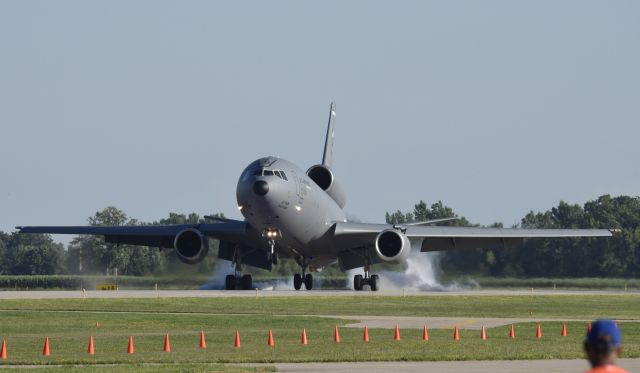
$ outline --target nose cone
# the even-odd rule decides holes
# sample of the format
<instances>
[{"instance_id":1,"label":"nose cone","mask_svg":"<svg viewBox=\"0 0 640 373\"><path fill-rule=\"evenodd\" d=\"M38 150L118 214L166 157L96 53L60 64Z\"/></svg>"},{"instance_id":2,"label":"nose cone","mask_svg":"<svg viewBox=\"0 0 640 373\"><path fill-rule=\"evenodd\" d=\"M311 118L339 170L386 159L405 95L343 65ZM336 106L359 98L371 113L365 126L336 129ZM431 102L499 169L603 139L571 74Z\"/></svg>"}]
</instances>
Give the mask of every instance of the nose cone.
<instances>
[{"instance_id":1,"label":"nose cone","mask_svg":"<svg viewBox=\"0 0 640 373\"><path fill-rule=\"evenodd\" d=\"M263 196L267 194L269 190L269 186L267 182L263 180L257 180L253 185L253 190L255 194L259 196Z\"/></svg>"}]
</instances>

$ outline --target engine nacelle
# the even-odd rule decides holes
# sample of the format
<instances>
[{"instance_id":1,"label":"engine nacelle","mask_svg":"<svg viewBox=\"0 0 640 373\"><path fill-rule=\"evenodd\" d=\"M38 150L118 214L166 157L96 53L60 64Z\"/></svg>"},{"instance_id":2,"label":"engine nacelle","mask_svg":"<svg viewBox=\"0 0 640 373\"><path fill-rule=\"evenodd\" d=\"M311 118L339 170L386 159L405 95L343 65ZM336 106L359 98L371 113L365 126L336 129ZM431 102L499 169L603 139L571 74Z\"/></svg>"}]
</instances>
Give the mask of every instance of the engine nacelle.
<instances>
[{"instance_id":1,"label":"engine nacelle","mask_svg":"<svg viewBox=\"0 0 640 373\"><path fill-rule=\"evenodd\" d=\"M175 236L174 245L178 258L183 262L187 264L195 264L203 260L207 254L209 249L207 239L197 230L193 228L188 228L181 231Z\"/></svg>"},{"instance_id":2,"label":"engine nacelle","mask_svg":"<svg viewBox=\"0 0 640 373\"><path fill-rule=\"evenodd\" d=\"M316 165L309 168L306 174L337 203L342 208L344 208L346 201L346 195L343 189L336 179L332 171L326 165Z\"/></svg>"},{"instance_id":3,"label":"engine nacelle","mask_svg":"<svg viewBox=\"0 0 640 373\"><path fill-rule=\"evenodd\" d=\"M409 255L411 250L411 245L409 239L403 234L395 230L388 229L383 231L378 234L375 240L375 252L382 261L399 263L405 261Z\"/></svg>"}]
</instances>

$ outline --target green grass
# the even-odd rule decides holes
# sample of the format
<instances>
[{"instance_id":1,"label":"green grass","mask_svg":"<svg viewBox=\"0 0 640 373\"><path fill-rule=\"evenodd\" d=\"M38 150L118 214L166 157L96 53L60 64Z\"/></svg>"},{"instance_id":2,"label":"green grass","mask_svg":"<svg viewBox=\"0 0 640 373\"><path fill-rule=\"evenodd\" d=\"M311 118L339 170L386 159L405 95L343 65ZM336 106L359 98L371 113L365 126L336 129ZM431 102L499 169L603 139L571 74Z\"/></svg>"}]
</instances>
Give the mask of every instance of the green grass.
<instances>
[{"instance_id":1,"label":"green grass","mask_svg":"<svg viewBox=\"0 0 640 373\"><path fill-rule=\"evenodd\" d=\"M454 316L477 317L564 317L590 319L605 316L621 319L639 319L640 295L545 295L523 296L415 296L399 297L381 296L371 292L371 296L342 296L338 297L326 296L253 297L205 298L162 298L128 299L2 300L0 310L69 311L98 312L141 312L239 314L282 315L385 315L408 316Z\"/></svg>"},{"instance_id":2,"label":"green grass","mask_svg":"<svg viewBox=\"0 0 640 373\"><path fill-rule=\"evenodd\" d=\"M0 338L6 338L9 358L0 365L38 365L42 364L67 365L101 364L92 369L108 369L103 364L128 364L155 363L177 371L218 371L226 369L245 371L238 367L199 365L205 364L331 361L432 360L465 360L581 358L586 322L568 322L569 335L565 338L560 337L561 322L542 322L543 339L535 339L535 323L516 324L516 340L507 339L507 326L488 329L489 341L480 340L478 331L461 330L461 341L454 342L450 329L430 329L428 343L421 340L421 330L401 330L402 341L393 341L393 330L370 329L371 343L362 343L362 329L341 327L341 344L333 343L333 325L345 326L348 320L315 317L306 315L329 314L375 314L380 315L529 317L529 309L535 309L534 317L591 318L605 315L621 319L638 317L640 296L616 296L424 297L358 297L208 298L45 300L3 300L0 304ZM621 327L624 336L625 356L640 357L640 322L622 322ZM50 338L52 356L40 356L45 335ZM96 356L87 356L86 351L89 335L94 335ZM164 333L170 333L172 353L162 353ZM133 335L136 352L133 356L125 353L129 335ZM208 349L198 349L198 333L204 329ZM267 346L267 332L272 328L276 341L275 349ZM300 333L303 327L308 331L309 345L300 345ZM235 330L240 330L242 345L239 349L233 347ZM129 367L107 366L125 370ZM140 368L157 369L158 365Z\"/></svg>"}]
</instances>

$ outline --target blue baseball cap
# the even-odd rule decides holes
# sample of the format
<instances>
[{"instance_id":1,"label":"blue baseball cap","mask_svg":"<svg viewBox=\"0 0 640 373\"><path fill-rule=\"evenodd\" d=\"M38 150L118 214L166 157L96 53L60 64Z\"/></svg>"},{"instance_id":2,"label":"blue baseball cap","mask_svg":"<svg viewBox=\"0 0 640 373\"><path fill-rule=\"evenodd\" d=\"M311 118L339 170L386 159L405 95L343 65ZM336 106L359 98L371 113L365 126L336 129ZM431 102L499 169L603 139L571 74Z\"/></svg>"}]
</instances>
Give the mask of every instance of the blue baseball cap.
<instances>
[{"instance_id":1,"label":"blue baseball cap","mask_svg":"<svg viewBox=\"0 0 640 373\"><path fill-rule=\"evenodd\" d=\"M602 340L606 341L610 346L614 347L618 347L621 343L621 334L617 325L614 321L610 320L596 320L593 324L590 332L587 333L587 343L594 345Z\"/></svg>"}]
</instances>

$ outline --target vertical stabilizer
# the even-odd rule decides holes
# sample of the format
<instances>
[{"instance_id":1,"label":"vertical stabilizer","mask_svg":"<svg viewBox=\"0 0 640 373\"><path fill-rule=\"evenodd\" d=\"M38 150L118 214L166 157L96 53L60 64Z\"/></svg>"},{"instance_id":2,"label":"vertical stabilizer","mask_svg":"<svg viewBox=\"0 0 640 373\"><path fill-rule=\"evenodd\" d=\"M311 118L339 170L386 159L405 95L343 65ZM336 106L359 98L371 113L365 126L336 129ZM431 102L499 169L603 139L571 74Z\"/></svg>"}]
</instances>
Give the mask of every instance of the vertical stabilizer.
<instances>
[{"instance_id":1,"label":"vertical stabilizer","mask_svg":"<svg viewBox=\"0 0 640 373\"><path fill-rule=\"evenodd\" d=\"M324 150L322 164L327 167L331 168L332 164L333 154L334 136L335 126L335 114L336 116L335 108L335 104L332 102L330 106L330 113L328 123Z\"/></svg>"}]
</instances>

